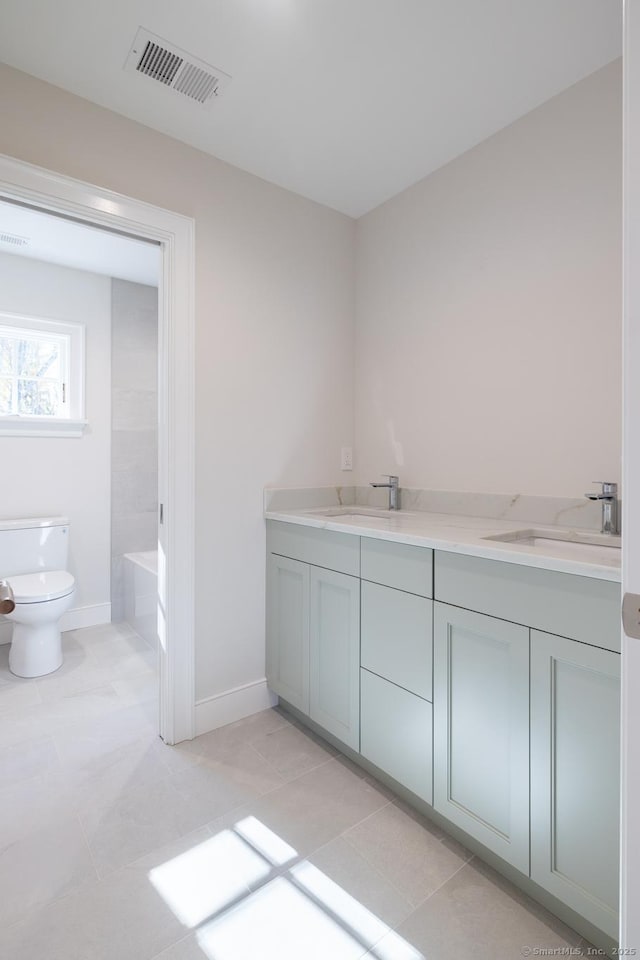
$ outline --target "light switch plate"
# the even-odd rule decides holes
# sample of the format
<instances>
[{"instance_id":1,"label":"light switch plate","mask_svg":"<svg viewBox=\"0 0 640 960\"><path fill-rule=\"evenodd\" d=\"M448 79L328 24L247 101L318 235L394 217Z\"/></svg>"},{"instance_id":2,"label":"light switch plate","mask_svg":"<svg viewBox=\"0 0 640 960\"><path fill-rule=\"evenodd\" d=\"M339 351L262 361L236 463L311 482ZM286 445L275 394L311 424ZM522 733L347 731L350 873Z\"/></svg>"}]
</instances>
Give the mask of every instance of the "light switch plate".
<instances>
[{"instance_id":1,"label":"light switch plate","mask_svg":"<svg viewBox=\"0 0 640 960\"><path fill-rule=\"evenodd\" d=\"M352 447L345 446L341 448L341 471L353 471L353 454Z\"/></svg>"}]
</instances>

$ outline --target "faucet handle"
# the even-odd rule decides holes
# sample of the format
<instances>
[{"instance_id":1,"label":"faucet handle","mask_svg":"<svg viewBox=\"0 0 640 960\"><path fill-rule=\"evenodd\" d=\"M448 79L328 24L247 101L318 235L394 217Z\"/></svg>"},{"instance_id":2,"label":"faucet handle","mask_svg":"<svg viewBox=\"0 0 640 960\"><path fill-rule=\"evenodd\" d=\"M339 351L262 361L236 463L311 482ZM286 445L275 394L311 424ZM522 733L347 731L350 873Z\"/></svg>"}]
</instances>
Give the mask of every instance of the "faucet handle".
<instances>
[{"instance_id":1,"label":"faucet handle","mask_svg":"<svg viewBox=\"0 0 640 960\"><path fill-rule=\"evenodd\" d=\"M397 484L399 481L399 477L395 475L381 475L386 477L388 477L387 478L391 484Z\"/></svg>"},{"instance_id":2,"label":"faucet handle","mask_svg":"<svg viewBox=\"0 0 640 960\"><path fill-rule=\"evenodd\" d=\"M601 486L602 490L602 494L607 495L616 496L617 494L618 487L617 483L604 481L592 481L592 483L596 484Z\"/></svg>"}]
</instances>

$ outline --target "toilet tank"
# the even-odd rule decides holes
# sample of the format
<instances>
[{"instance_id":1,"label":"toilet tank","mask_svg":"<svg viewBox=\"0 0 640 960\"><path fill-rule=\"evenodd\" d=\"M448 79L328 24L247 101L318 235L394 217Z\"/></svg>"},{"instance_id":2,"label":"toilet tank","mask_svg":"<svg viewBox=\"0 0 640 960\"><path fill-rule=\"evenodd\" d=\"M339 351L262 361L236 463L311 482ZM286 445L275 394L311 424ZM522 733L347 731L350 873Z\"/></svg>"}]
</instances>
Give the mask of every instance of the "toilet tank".
<instances>
[{"instance_id":1,"label":"toilet tank","mask_svg":"<svg viewBox=\"0 0 640 960\"><path fill-rule=\"evenodd\" d=\"M65 517L48 517L50 518L0 519L0 579L21 574L53 570L68 570L69 520Z\"/></svg>"}]
</instances>

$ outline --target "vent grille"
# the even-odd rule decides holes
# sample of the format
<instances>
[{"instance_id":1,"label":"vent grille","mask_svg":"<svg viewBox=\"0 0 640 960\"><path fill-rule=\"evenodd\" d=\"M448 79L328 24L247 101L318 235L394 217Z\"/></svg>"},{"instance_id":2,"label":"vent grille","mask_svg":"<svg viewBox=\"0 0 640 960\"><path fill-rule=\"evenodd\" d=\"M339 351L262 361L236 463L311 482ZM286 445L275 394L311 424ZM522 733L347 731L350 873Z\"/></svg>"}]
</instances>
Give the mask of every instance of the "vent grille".
<instances>
[{"instance_id":1,"label":"vent grille","mask_svg":"<svg viewBox=\"0 0 640 960\"><path fill-rule=\"evenodd\" d=\"M141 27L137 33L125 66L125 70L144 75L151 79L159 82L176 93L204 106L210 104L219 94L223 86L231 80L229 76Z\"/></svg>"},{"instance_id":2,"label":"vent grille","mask_svg":"<svg viewBox=\"0 0 640 960\"><path fill-rule=\"evenodd\" d=\"M219 83L219 79L198 67L191 64L186 64L184 69L181 73L174 86L175 91L185 94L203 104L216 90Z\"/></svg>"},{"instance_id":3,"label":"vent grille","mask_svg":"<svg viewBox=\"0 0 640 960\"><path fill-rule=\"evenodd\" d=\"M163 48L152 41L148 41L136 69L142 73L165 84L171 84L183 62L183 58Z\"/></svg>"},{"instance_id":4,"label":"vent grille","mask_svg":"<svg viewBox=\"0 0 640 960\"><path fill-rule=\"evenodd\" d=\"M19 247L27 246L29 243L29 238L11 234L0 232L0 242Z\"/></svg>"}]
</instances>

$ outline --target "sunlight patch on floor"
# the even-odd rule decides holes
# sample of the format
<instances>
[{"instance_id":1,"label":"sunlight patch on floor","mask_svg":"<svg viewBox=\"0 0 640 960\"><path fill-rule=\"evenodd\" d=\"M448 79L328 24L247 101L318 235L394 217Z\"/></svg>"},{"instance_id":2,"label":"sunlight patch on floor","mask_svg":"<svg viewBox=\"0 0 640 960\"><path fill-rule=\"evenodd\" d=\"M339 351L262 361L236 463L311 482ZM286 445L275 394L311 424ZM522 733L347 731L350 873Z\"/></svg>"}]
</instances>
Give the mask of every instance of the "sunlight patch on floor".
<instances>
[{"instance_id":1,"label":"sunlight patch on floor","mask_svg":"<svg viewBox=\"0 0 640 960\"><path fill-rule=\"evenodd\" d=\"M258 957L262 960L323 960L355 960L365 952L365 946L291 883L287 878L281 877L271 882L248 898L227 914L216 919L197 932L197 940L208 960L239 960L239 958Z\"/></svg>"},{"instance_id":2,"label":"sunlight patch on floor","mask_svg":"<svg viewBox=\"0 0 640 960\"><path fill-rule=\"evenodd\" d=\"M255 817L251 816L240 821L234 825L234 832L247 841L251 846L274 866L280 866L297 857L297 851Z\"/></svg>"},{"instance_id":3,"label":"sunlight patch on floor","mask_svg":"<svg viewBox=\"0 0 640 960\"><path fill-rule=\"evenodd\" d=\"M149 875L150 881L181 923L190 928L194 927L239 899L250 894L248 882L255 883L269 875L270 867L264 858L231 830L226 830L199 844L183 854L150 871Z\"/></svg>"},{"instance_id":4,"label":"sunlight patch on floor","mask_svg":"<svg viewBox=\"0 0 640 960\"><path fill-rule=\"evenodd\" d=\"M315 866L303 859L293 864L279 876L267 882L274 868L282 868L298 856L289 844L254 817L247 817L177 857L150 871L149 880L185 927L196 928L197 942L207 960L241 960L258 957L262 960L356 960L368 952L376 960L425 960L423 955L390 929L383 921Z\"/></svg>"},{"instance_id":5,"label":"sunlight patch on floor","mask_svg":"<svg viewBox=\"0 0 640 960\"><path fill-rule=\"evenodd\" d=\"M290 870L290 875L298 888L324 910L348 927L358 938L361 943L372 945L379 941L391 929L382 921L325 874L307 861L302 861Z\"/></svg>"}]
</instances>

